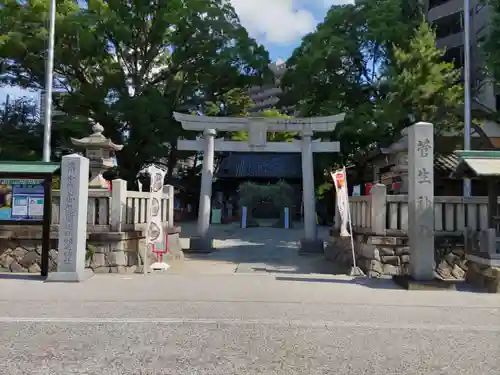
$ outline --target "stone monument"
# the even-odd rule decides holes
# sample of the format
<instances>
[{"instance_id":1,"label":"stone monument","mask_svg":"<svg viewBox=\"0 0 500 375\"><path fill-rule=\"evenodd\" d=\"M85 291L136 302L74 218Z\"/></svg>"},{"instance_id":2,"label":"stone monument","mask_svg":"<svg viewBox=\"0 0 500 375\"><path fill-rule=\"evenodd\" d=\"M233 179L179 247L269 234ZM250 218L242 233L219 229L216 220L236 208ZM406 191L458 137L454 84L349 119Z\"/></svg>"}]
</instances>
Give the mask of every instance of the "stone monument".
<instances>
[{"instance_id":1,"label":"stone monument","mask_svg":"<svg viewBox=\"0 0 500 375\"><path fill-rule=\"evenodd\" d=\"M409 191L408 200L409 208L408 229L411 260L411 276L417 281L429 281L434 279L435 262L434 245L434 131L432 123L419 122L406 129L408 136L408 175Z\"/></svg>"},{"instance_id":2,"label":"stone monument","mask_svg":"<svg viewBox=\"0 0 500 375\"><path fill-rule=\"evenodd\" d=\"M93 189L108 189L109 187L107 182L102 175L106 170L114 166L113 161L116 151L120 151L123 149L123 145L117 145L103 135L104 129L100 124L97 123L92 126L93 134L87 137L80 139L71 138L71 142L77 147L85 149L85 156L90 160L90 178L89 187Z\"/></svg>"},{"instance_id":3,"label":"stone monument","mask_svg":"<svg viewBox=\"0 0 500 375\"><path fill-rule=\"evenodd\" d=\"M89 160L77 154L73 154L62 157L61 176L60 203L60 219L58 245L58 259L57 272L49 273L47 281L72 282L78 282L83 281L89 278L93 275L93 270L85 268L87 225L88 186L89 164Z\"/></svg>"}]
</instances>

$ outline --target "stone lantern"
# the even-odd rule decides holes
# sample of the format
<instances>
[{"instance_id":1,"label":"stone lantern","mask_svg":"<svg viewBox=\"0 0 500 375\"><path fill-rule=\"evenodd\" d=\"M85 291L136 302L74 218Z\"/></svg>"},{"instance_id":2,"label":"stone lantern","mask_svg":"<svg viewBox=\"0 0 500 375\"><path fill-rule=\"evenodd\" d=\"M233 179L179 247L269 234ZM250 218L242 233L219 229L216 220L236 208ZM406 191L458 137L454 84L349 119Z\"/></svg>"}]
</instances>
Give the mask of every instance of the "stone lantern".
<instances>
[{"instance_id":1,"label":"stone lantern","mask_svg":"<svg viewBox=\"0 0 500 375\"><path fill-rule=\"evenodd\" d=\"M103 135L104 129L100 124L96 123L92 128L93 134L87 137L80 139L70 138L73 145L79 148L83 148L85 151L85 156L90 160L90 178L89 187L95 189L108 189L108 185L102 174L110 168L114 166L113 161L116 151L121 151L124 145L117 145Z\"/></svg>"},{"instance_id":2,"label":"stone lantern","mask_svg":"<svg viewBox=\"0 0 500 375\"><path fill-rule=\"evenodd\" d=\"M400 181L399 194L408 194L408 135L403 133L401 139L391 145L389 148L391 150L392 156L391 164L395 164L391 169L395 176L399 177Z\"/></svg>"}]
</instances>

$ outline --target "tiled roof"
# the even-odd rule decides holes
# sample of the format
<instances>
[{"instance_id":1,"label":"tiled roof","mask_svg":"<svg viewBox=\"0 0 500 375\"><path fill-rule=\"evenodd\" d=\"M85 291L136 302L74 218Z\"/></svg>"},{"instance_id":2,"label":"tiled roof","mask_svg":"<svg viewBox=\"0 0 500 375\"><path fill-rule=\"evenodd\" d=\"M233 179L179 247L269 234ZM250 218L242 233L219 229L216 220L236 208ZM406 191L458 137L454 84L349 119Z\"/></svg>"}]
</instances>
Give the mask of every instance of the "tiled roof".
<instances>
[{"instance_id":1,"label":"tiled roof","mask_svg":"<svg viewBox=\"0 0 500 375\"><path fill-rule=\"evenodd\" d=\"M449 174L453 173L457 169L459 162L459 157L452 153L450 154L436 154L434 158L434 166L435 170Z\"/></svg>"},{"instance_id":2,"label":"tiled roof","mask_svg":"<svg viewBox=\"0 0 500 375\"><path fill-rule=\"evenodd\" d=\"M216 176L220 178L296 178L302 178L301 161L301 153L231 153L222 160L217 172Z\"/></svg>"}]
</instances>

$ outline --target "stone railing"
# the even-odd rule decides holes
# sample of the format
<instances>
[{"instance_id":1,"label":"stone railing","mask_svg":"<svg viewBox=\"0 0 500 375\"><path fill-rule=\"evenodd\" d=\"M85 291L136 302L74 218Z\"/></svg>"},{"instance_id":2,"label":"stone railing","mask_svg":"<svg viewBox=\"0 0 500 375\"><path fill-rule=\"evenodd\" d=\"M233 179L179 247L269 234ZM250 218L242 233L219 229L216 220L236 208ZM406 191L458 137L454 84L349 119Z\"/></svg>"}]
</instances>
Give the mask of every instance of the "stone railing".
<instances>
[{"instance_id":1,"label":"stone railing","mask_svg":"<svg viewBox=\"0 0 500 375\"><path fill-rule=\"evenodd\" d=\"M131 191L127 191L126 182L122 180L113 180L112 185L112 193L105 190L89 190L87 218L87 251L92 246L93 252L92 257L87 259L87 266L97 273L126 273L140 271L144 261L144 254L146 246L145 235L148 207L150 200L150 193ZM28 226L0 226L0 271L40 273L41 269L41 258L42 250L41 246L42 230L41 226ZM174 187L166 185L163 190L161 201L162 222L168 235L166 239L167 243L168 253L165 260L182 259L182 252L179 240L179 233L180 229L174 226ZM50 273L56 269L58 257L58 230L60 222L60 191L53 191L52 208L52 224L50 236L49 267ZM158 258L148 249L148 264L152 264Z\"/></svg>"},{"instance_id":2,"label":"stone railing","mask_svg":"<svg viewBox=\"0 0 500 375\"><path fill-rule=\"evenodd\" d=\"M353 230L358 233L386 236L406 236L408 229L408 195L387 195L384 188L377 186L372 195L349 197ZM465 229L476 231L487 229L488 225L487 218L487 197L436 196L434 199L435 235L461 236Z\"/></svg>"},{"instance_id":3,"label":"stone railing","mask_svg":"<svg viewBox=\"0 0 500 375\"><path fill-rule=\"evenodd\" d=\"M89 190L87 218L88 232L124 232L138 230L144 230L146 225L148 208L150 193L133 191L127 191L126 186L126 182L122 180L114 180L112 183L112 192L97 190ZM174 195L172 186L166 185L164 188L164 194L161 201L161 209L162 221L167 226L173 226ZM52 206L52 225L59 226L60 196L59 191L53 191Z\"/></svg>"}]
</instances>

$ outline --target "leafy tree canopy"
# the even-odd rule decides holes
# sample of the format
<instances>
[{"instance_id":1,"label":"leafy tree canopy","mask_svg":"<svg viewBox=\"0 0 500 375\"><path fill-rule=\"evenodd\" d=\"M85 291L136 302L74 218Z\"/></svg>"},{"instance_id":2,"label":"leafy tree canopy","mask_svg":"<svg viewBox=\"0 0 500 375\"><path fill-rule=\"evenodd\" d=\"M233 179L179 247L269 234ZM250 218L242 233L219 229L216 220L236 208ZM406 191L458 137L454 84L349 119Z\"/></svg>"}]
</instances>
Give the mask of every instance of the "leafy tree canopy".
<instances>
[{"instance_id":1,"label":"leafy tree canopy","mask_svg":"<svg viewBox=\"0 0 500 375\"><path fill-rule=\"evenodd\" d=\"M423 21L407 48L395 47L394 52L394 64L389 68L387 104L384 108L385 116L396 125L395 130L399 132L404 127L410 125L412 118L408 119L408 115L420 121L430 122L436 125L438 131L460 131L463 127L463 116L464 88L460 80L461 73L453 64L442 61L444 51L436 48L436 42L435 33L427 23Z\"/></svg>"},{"instance_id":2,"label":"leafy tree canopy","mask_svg":"<svg viewBox=\"0 0 500 375\"><path fill-rule=\"evenodd\" d=\"M462 106L462 88L459 82L459 75L450 64L441 61L445 51L435 48L435 36L431 28L424 23L420 0L373 0L354 5L333 6L315 32L306 36L287 63L289 69L281 82L285 93L281 102L284 106L295 105L301 116L316 116L329 115L345 112L347 117L330 137L341 142L342 153L339 159L331 158L329 165L333 163L347 164L353 161L353 156L368 150L381 142L389 142L399 135L401 129L412 123L412 119L433 121L440 130L454 125L459 126L457 114Z\"/></svg>"},{"instance_id":3,"label":"leafy tree canopy","mask_svg":"<svg viewBox=\"0 0 500 375\"><path fill-rule=\"evenodd\" d=\"M68 94L58 96L55 105L68 115L94 119L104 126L105 134L116 142L125 144L124 150L118 156L123 177L132 180L143 163L169 155L175 160L175 140L182 132L180 125L173 120L172 111L203 111L207 102L216 102L231 89L260 83L270 77L267 67L269 60L266 50L249 37L227 0L164 0L152 1L91 0L76 2L72 0L57 0L55 55L54 64L57 86ZM40 89L44 81L44 67L47 45L49 1L43 0L21 2L14 0L3 0L0 9L0 64L4 72L1 82Z\"/></svg>"},{"instance_id":4,"label":"leafy tree canopy","mask_svg":"<svg viewBox=\"0 0 500 375\"><path fill-rule=\"evenodd\" d=\"M490 73L495 82L500 82L500 0L488 0L488 8L490 16L490 21L488 27L486 37L483 44L483 49L486 55L487 66Z\"/></svg>"},{"instance_id":5,"label":"leafy tree canopy","mask_svg":"<svg viewBox=\"0 0 500 375\"><path fill-rule=\"evenodd\" d=\"M267 140L273 142L271 141L280 142L290 142L298 135L294 132L267 132ZM293 118L290 116L282 113L278 110L274 109L270 109L254 114L253 118L254 117L275 118ZM241 132L236 132L232 134L231 139L237 141L248 141L248 131L243 131Z\"/></svg>"},{"instance_id":6,"label":"leafy tree canopy","mask_svg":"<svg viewBox=\"0 0 500 375\"><path fill-rule=\"evenodd\" d=\"M24 98L11 101L7 101L4 106L0 111L0 160L11 160L32 161L41 159L41 150L39 146L42 134L42 127L38 120L38 116L34 102Z\"/></svg>"}]
</instances>

